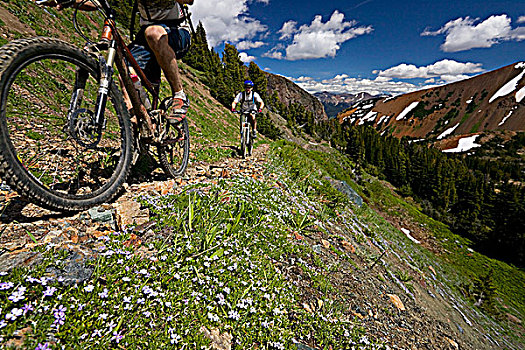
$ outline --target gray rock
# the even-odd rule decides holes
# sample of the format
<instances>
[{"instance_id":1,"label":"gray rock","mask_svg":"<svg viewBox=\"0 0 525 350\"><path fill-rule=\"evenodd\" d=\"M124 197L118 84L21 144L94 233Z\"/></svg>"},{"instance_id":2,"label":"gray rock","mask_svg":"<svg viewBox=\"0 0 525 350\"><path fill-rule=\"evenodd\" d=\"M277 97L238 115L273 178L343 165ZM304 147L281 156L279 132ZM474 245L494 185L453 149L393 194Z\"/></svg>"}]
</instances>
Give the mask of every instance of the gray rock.
<instances>
[{"instance_id":1,"label":"gray rock","mask_svg":"<svg viewBox=\"0 0 525 350\"><path fill-rule=\"evenodd\" d=\"M363 200L355 190L347 183L345 181L337 180L330 178L329 179L329 180L333 187L337 190L345 195L355 204L360 207L363 205Z\"/></svg>"},{"instance_id":2,"label":"gray rock","mask_svg":"<svg viewBox=\"0 0 525 350\"><path fill-rule=\"evenodd\" d=\"M37 264L42 261L43 258L41 253L37 252L26 251L22 252L15 252L7 254L0 255L0 272L9 272L15 268L20 267L24 267L31 266Z\"/></svg>"},{"instance_id":3,"label":"gray rock","mask_svg":"<svg viewBox=\"0 0 525 350\"><path fill-rule=\"evenodd\" d=\"M92 221L95 222L108 223L113 221L113 214L111 210L107 210L102 208L103 207L95 207L88 210L88 212Z\"/></svg>"},{"instance_id":4,"label":"gray rock","mask_svg":"<svg viewBox=\"0 0 525 350\"><path fill-rule=\"evenodd\" d=\"M78 252L72 252L66 259L62 261L61 267L53 266L47 268L46 273L51 277L68 286L81 283L90 279L94 269L85 265L91 259L86 257Z\"/></svg>"},{"instance_id":5,"label":"gray rock","mask_svg":"<svg viewBox=\"0 0 525 350\"><path fill-rule=\"evenodd\" d=\"M312 248L314 251L315 252L319 254L323 253L322 252L322 246L320 245L313 245Z\"/></svg>"},{"instance_id":6,"label":"gray rock","mask_svg":"<svg viewBox=\"0 0 525 350\"><path fill-rule=\"evenodd\" d=\"M315 350L315 349L306 345L299 343L295 343L295 344L297 348L297 350Z\"/></svg>"}]
</instances>

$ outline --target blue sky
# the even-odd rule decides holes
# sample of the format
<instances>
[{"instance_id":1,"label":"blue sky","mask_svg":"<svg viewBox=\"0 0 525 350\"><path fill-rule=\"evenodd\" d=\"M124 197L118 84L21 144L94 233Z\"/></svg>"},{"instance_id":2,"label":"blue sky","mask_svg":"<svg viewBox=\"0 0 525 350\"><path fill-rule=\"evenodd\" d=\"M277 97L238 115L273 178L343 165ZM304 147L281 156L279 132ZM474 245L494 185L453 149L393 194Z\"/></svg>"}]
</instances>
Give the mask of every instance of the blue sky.
<instances>
[{"instance_id":1,"label":"blue sky","mask_svg":"<svg viewBox=\"0 0 525 350\"><path fill-rule=\"evenodd\" d=\"M288 77L310 92L323 91L356 93L361 91L397 94L463 79L525 59L525 1L417 0L394 1L374 0L319 1L305 0L225 0L218 2L195 0L192 10L194 22L203 21L210 44L219 49L227 42L237 45L244 62L255 61L261 69Z\"/></svg>"}]
</instances>

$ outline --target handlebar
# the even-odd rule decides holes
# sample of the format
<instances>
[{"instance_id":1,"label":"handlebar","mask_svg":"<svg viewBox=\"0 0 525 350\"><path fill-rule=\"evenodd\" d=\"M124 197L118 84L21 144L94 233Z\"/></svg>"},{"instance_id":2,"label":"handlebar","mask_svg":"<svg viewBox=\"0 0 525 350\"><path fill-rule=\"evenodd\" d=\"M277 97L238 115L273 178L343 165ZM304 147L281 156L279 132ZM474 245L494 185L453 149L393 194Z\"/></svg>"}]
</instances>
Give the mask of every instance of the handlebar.
<instances>
[{"instance_id":1,"label":"handlebar","mask_svg":"<svg viewBox=\"0 0 525 350\"><path fill-rule=\"evenodd\" d=\"M232 113L237 114L255 114L260 113L256 110L244 111L233 110Z\"/></svg>"}]
</instances>

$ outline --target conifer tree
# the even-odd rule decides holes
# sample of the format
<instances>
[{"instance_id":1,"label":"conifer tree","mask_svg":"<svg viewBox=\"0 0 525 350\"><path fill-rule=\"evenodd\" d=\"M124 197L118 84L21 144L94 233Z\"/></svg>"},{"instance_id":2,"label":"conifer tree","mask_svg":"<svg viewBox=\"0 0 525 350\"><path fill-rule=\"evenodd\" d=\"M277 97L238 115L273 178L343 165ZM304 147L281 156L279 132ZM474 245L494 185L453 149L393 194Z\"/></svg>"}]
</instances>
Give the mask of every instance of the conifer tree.
<instances>
[{"instance_id":1,"label":"conifer tree","mask_svg":"<svg viewBox=\"0 0 525 350\"><path fill-rule=\"evenodd\" d=\"M206 72L211 69L211 54L209 48L205 30L201 21L196 28L194 36L192 33L192 44L188 53L184 56L183 61L192 67L198 70Z\"/></svg>"},{"instance_id":2,"label":"conifer tree","mask_svg":"<svg viewBox=\"0 0 525 350\"><path fill-rule=\"evenodd\" d=\"M224 81L226 85L227 94L230 96L229 100L229 104L238 92L242 90L243 86L243 82L245 79L245 71L243 62L239 59L239 53L235 46L229 44L225 44L222 60L224 68Z\"/></svg>"},{"instance_id":3,"label":"conifer tree","mask_svg":"<svg viewBox=\"0 0 525 350\"><path fill-rule=\"evenodd\" d=\"M248 73L250 80L254 81L255 88L254 88L265 101L269 100L268 99L267 87L268 81L265 73L260 69L256 63L250 62L248 69Z\"/></svg>"}]
</instances>

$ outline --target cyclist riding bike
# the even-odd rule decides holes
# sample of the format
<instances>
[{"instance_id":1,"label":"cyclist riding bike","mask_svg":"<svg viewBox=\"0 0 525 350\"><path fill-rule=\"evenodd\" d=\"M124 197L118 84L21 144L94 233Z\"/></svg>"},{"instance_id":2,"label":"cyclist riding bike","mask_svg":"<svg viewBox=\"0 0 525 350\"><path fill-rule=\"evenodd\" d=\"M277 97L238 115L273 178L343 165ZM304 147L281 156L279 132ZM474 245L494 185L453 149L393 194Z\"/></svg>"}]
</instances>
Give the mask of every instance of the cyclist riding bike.
<instances>
[{"instance_id":1,"label":"cyclist riding bike","mask_svg":"<svg viewBox=\"0 0 525 350\"><path fill-rule=\"evenodd\" d=\"M264 103L260 96L257 92L253 91L254 83L247 79L244 83L245 90L237 95L232 103L232 111L236 111L237 104L241 104L241 112L249 115L250 116L249 120L253 128L253 133L252 137L255 138L257 137L257 128L256 113L251 112L256 112L261 113L264 107Z\"/></svg>"},{"instance_id":2,"label":"cyclist riding bike","mask_svg":"<svg viewBox=\"0 0 525 350\"><path fill-rule=\"evenodd\" d=\"M194 4L194 0L137 0L141 27L134 40L129 47L133 56L150 81L155 84L160 84L161 68L170 86L172 93L172 99L169 103L169 111L166 117L170 122L175 123L181 122L185 118L189 105L189 101L183 90L177 60L182 58L189 50L191 38L188 24L182 10L182 6ZM57 0L57 8L78 7L82 10L91 11L96 10L96 6L90 3L97 0L86 1L80 0ZM124 89L124 95L128 109L131 109L131 103Z\"/></svg>"}]
</instances>

